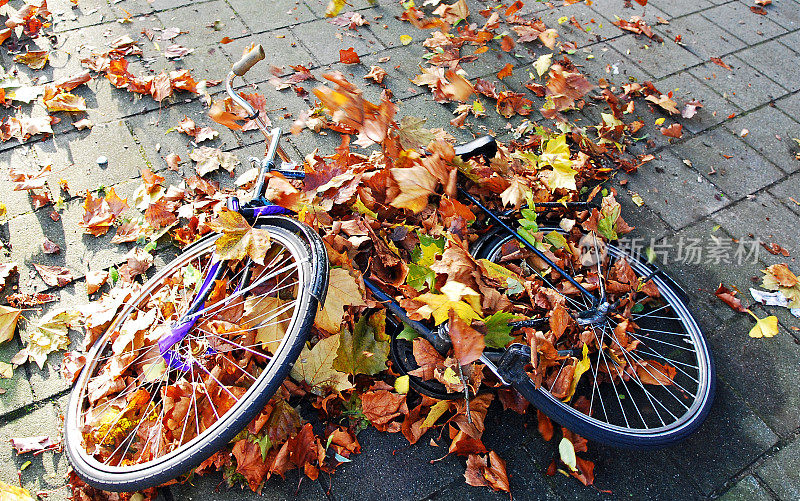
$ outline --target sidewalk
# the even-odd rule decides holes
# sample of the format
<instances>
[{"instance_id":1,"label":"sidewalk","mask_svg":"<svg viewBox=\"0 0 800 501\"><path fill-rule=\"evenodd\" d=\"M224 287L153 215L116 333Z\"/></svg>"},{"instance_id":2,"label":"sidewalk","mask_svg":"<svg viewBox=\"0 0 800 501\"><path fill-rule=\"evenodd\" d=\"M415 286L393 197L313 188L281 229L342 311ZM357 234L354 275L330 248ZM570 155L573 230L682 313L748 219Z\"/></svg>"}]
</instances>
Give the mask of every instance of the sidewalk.
<instances>
[{"instance_id":1,"label":"sidewalk","mask_svg":"<svg viewBox=\"0 0 800 501\"><path fill-rule=\"evenodd\" d=\"M655 160L614 180L625 217L643 243L673 258L664 268L688 290L695 312L711 344L719 378L715 405L703 429L681 445L655 452L622 451L591 444L588 458L596 463L595 484L606 495L563 475L545 476L558 445L541 440L535 420L493 408L487 419L485 443L507 461L514 499L665 499L792 500L800 497L800 321L781 308L752 308L758 316L778 315L781 333L770 340L747 337L753 320L728 308L712 294L720 282L746 292L766 266L785 261L797 273L800 250L800 143L791 138L800 138L800 0L774 0L764 16L751 11L752 0L651 0L646 7L624 8L624 0L605 0L555 7L529 0L519 15L534 15L560 31L560 40L578 43L572 59L593 83L603 78L615 85L650 80L663 92L672 91L679 104L696 98L705 105L693 119L683 120L683 139L668 141L653 124L654 114L637 111L650 134ZM153 51L152 70L190 68L196 80L222 78L247 44L262 43L274 65L306 65L317 78L330 69L341 70L373 99L381 89L361 78L377 63L389 73L384 83L400 102L398 114L427 118L427 127L442 127L462 141L489 132L507 140L506 121L493 111L463 130L451 127L452 107L435 103L427 92L408 81L416 76L428 33L395 18L404 10L396 1L351 0L352 5L370 24L351 31L332 24L324 17L327 0L153 0L79 0L75 10L69 0L47 2L56 17L58 60L50 62L48 80L78 72L81 58L124 32L150 46L141 30L177 27L186 32L174 40L195 51L175 63ZM111 234L98 238L82 234L82 197L68 198L57 222L49 217L50 209L33 210L28 194L12 190L7 170L52 164L51 189L63 177L73 195L112 185L121 197L129 197L140 183L140 167L147 165L176 185L182 175L194 175L190 162L181 163L180 172L169 171L163 159L170 152L188 160L188 136L168 131L185 116L219 131L219 137L204 144L230 151L242 161L235 174L248 169L247 156L263 154L258 132L235 133L211 122L200 99L185 93L159 104L113 88L105 78L96 78L74 92L86 98L94 129L77 131L65 113L50 140L0 143L0 188L9 218L0 228L1 241L12 244L9 260L20 264L19 290L50 293L60 296L59 307L87 302L84 278L52 291L30 267L31 262L69 267L75 276L121 263L132 244L110 244ZM402 435L381 433L371 428L359 434L363 452L331 476L301 480L296 471L266 482L261 497L268 499L508 499L505 495L464 484L464 461L425 442L410 447ZM30 363L17 368L13 378L0 382L0 479L16 485L19 468L32 461L21 473L22 485L33 493L50 490L48 501L68 498L63 478L69 468L64 454L16 455L9 444L10 437L57 433L70 386L58 373L62 355L52 354L43 370ZM247 74L265 98L273 124L287 130L309 103L291 90L274 91L266 63ZM503 83L519 92L538 55L520 43L513 51L465 65L470 77L492 77L508 61L515 73ZM260 499L248 491L228 490L219 474L163 489L163 499ZM297 160L316 148L329 153L340 141L332 134L320 136L307 131L284 139ZM611 21L641 15L665 41L661 44L617 28ZM588 125L597 123L606 103L590 101L580 115ZM339 49L354 48L361 58L361 65L339 64ZM0 346L0 361L8 361L22 346L16 338ZM45 236L61 247L60 254L44 254L40 246ZM770 254L757 241L781 245L790 257ZM679 258L690 242L701 248L697 259ZM749 243L754 251L739 263L731 253ZM472 14L497 3L468 0ZM558 19L567 16L591 28L590 34ZM156 267L171 259L172 249L156 254ZM7 71L14 63L3 49L0 64ZM131 23L121 25L122 8L132 15ZM217 175L215 180L232 187L233 178ZM109 159L105 170L95 162L101 154ZM402 46L400 35L411 35L413 43ZM632 196L637 193L645 203L638 207ZM720 57L730 70L710 61ZM320 82L303 82L307 90ZM225 35L234 41L220 45Z\"/></svg>"}]
</instances>

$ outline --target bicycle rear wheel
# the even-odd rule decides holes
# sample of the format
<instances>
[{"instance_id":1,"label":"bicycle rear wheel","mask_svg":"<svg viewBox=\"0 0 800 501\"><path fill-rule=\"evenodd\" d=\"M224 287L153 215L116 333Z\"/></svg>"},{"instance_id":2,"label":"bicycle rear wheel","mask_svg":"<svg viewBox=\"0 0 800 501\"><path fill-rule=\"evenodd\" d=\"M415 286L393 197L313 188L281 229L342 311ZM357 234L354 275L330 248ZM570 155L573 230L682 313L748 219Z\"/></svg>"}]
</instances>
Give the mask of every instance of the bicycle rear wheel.
<instances>
[{"instance_id":1,"label":"bicycle rear wheel","mask_svg":"<svg viewBox=\"0 0 800 501\"><path fill-rule=\"evenodd\" d=\"M191 470L235 437L260 411L282 383L301 350L317 310L317 300L311 290L316 274L328 269L313 262L308 245L294 233L274 226L259 226L269 232L270 243L263 265L225 262L226 269L201 310L202 315L184 337L175 343L165 357L157 342L172 331L172 324L187 311L210 267L217 236L203 240L184 252L146 283L123 308L88 354L87 362L71 394L65 418L65 448L75 472L93 487L114 491L134 491L159 485Z\"/></svg>"},{"instance_id":2,"label":"bicycle rear wheel","mask_svg":"<svg viewBox=\"0 0 800 501\"><path fill-rule=\"evenodd\" d=\"M606 245L601 256L599 251L595 263L585 264L562 249L555 254L566 262L565 269L591 290L601 287L624 289L609 279L629 267L638 281L649 276L649 288L616 293L609 289L609 295L621 303L602 323L585 327L582 332L557 338L546 331L545 336L562 355L556 363L535 375L539 387L528 372L513 384L523 396L557 423L586 438L610 445L636 449L664 447L681 440L698 429L710 410L715 388L715 375L713 361L702 332L676 287L665 277L618 247ZM476 252L476 257L509 265L529 276L536 274L533 259L520 250L512 235L503 234L487 240ZM542 287L557 291L572 318L590 306L574 288L558 288L552 276L546 273L537 280ZM589 365L578 379L572 395L564 395L565 378L574 375L582 356L582 344L587 344ZM543 232L564 232L558 228L542 228ZM632 329L620 328L620 324L627 320Z\"/></svg>"}]
</instances>

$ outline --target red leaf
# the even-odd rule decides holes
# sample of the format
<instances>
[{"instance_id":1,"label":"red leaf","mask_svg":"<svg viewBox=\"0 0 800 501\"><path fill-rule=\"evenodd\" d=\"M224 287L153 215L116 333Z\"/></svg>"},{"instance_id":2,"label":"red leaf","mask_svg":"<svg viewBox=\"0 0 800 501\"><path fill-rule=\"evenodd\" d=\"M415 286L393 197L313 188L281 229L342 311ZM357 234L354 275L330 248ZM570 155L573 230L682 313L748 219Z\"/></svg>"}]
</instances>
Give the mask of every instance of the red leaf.
<instances>
[{"instance_id":1,"label":"red leaf","mask_svg":"<svg viewBox=\"0 0 800 501\"><path fill-rule=\"evenodd\" d=\"M66 268L58 266L39 265L34 263L33 266L47 285L52 286L62 287L73 281L74 278L71 271Z\"/></svg>"},{"instance_id":2,"label":"red leaf","mask_svg":"<svg viewBox=\"0 0 800 501\"><path fill-rule=\"evenodd\" d=\"M672 138L678 139L682 137L682 124L673 124L671 126L664 128L665 127L660 128L662 135Z\"/></svg>"},{"instance_id":3,"label":"red leaf","mask_svg":"<svg viewBox=\"0 0 800 501\"><path fill-rule=\"evenodd\" d=\"M712 57L711 56L710 61L717 65L726 69L730 71L732 68L720 58L718 57Z\"/></svg>"},{"instance_id":4,"label":"red leaf","mask_svg":"<svg viewBox=\"0 0 800 501\"><path fill-rule=\"evenodd\" d=\"M457 315L452 308L449 313L449 333L453 343L454 354L460 365L464 366L480 358L485 347L483 335L478 332Z\"/></svg>"},{"instance_id":5,"label":"red leaf","mask_svg":"<svg viewBox=\"0 0 800 501\"><path fill-rule=\"evenodd\" d=\"M360 63L360 58L352 47L347 49L340 49L339 54L340 52L340 62L344 64L356 64Z\"/></svg>"},{"instance_id":6,"label":"red leaf","mask_svg":"<svg viewBox=\"0 0 800 501\"><path fill-rule=\"evenodd\" d=\"M744 313L748 310L743 306L739 298L736 297L737 292L729 290L721 282L718 288L715 293L716 296L735 311Z\"/></svg>"}]
</instances>

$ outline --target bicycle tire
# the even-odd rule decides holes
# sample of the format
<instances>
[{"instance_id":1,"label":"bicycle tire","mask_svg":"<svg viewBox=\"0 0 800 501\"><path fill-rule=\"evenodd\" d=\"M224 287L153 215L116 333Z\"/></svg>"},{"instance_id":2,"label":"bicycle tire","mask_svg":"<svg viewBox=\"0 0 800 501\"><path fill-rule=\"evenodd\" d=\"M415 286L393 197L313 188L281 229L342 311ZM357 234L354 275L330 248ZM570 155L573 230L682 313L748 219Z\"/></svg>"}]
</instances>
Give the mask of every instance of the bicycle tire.
<instances>
[{"instance_id":1,"label":"bicycle tire","mask_svg":"<svg viewBox=\"0 0 800 501\"><path fill-rule=\"evenodd\" d=\"M285 379L301 351L316 314L319 296L324 296L324 291L312 291L316 284L328 282L315 274L327 273L327 263L317 263L308 243L289 230L271 225L257 225L269 232L271 241L280 243L293 257L297 264L298 301L282 339L271 360L241 398L211 425L191 440L161 457L140 465L112 466L101 463L83 448L81 431L83 406L88 383L98 365L98 356L111 341L111 336L132 311L147 298L149 293L158 290L159 285L184 265L191 262L198 256L212 253L218 234L205 238L180 255L144 284L140 292L125 305L89 352L86 364L71 394L65 417L65 449L73 469L87 483L102 490L130 492L157 486L188 472L228 443L257 416Z\"/></svg>"},{"instance_id":2,"label":"bicycle tire","mask_svg":"<svg viewBox=\"0 0 800 501\"><path fill-rule=\"evenodd\" d=\"M702 384L698 381L698 395L686 415L676 424L659 430L625 429L619 426L613 426L585 414L557 398L543 386L537 387L527 373L513 379L512 384L517 391L538 409L557 423L586 438L608 445L630 449L655 449L670 446L684 439L693 433L701 426L711 409L716 386L716 377L713 358L700 328L672 280L656 273L652 278L661 294L678 314L680 321L690 329L698 348L698 375ZM500 247L515 237L503 231L499 231L479 242L472 250L475 257L493 260L497 257ZM616 257L625 257L640 277L653 271L649 265L615 246L607 245L608 252ZM559 228L540 228L544 232L555 231L565 233Z\"/></svg>"}]
</instances>

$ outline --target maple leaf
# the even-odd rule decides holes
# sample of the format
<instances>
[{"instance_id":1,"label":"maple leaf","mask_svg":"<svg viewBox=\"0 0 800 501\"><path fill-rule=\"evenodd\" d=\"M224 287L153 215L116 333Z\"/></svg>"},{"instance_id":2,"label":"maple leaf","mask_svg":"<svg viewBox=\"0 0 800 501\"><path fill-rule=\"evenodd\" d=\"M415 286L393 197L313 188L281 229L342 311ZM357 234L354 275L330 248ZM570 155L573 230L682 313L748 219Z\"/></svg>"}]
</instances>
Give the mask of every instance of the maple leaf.
<instances>
[{"instance_id":1,"label":"maple leaf","mask_svg":"<svg viewBox=\"0 0 800 501\"><path fill-rule=\"evenodd\" d=\"M662 127L660 130L662 134L667 137L678 139L682 138L682 125L677 123L671 125L668 127Z\"/></svg>"},{"instance_id":2,"label":"maple leaf","mask_svg":"<svg viewBox=\"0 0 800 501\"><path fill-rule=\"evenodd\" d=\"M94 198L88 189L83 206L84 210L83 219L79 222L79 226L83 227L85 232L97 236L104 235L108 231L112 224L121 213L128 208L127 199L119 199L113 187L107 190L103 198Z\"/></svg>"},{"instance_id":3,"label":"maple leaf","mask_svg":"<svg viewBox=\"0 0 800 501\"><path fill-rule=\"evenodd\" d=\"M337 356L333 363L334 369L350 374L361 374L374 375L386 369L389 351L389 342L376 339L377 331L369 324L367 316L362 316L355 325L352 333L345 329L340 333L340 342L337 352Z\"/></svg>"},{"instance_id":4,"label":"maple leaf","mask_svg":"<svg viewBox=\"0 0 800 501\"><path fill-rule=\"evenodd\" d=\"M203 176L221 167L228 172L233 172L236 166L240 163L237 157L231 153L222 151L218 148L213 148L205 146L201 146L192 150L190 154L190 159L196 162L195 170L199 176Z\"/></svg>"},{"instance_id":5,"label":"maple leaf","mask_svg":"<svg viewBox=\"0 0 800 501\"><path fill-rule=\"evenodd\" d=\"M404 149L417 149L426 147L431 141L435 139L435 135L429 130L422 127L426 123L426 118L419 118L408 116L403 116L400 121L400 127L398 130L398 138L401 144Z\"/></svg>"},{"instance_id":6,"label":"maple leaf","mask_svg":"<svg viewBox=\"0 0 800 501\"><path fill-rule=\"evenodd\" d=\"M263 261L270 244L269 234L267 230L252 227L239 212L223 208L218 217L206 223L211 230L221 233L220 237L216 240L216 250L220 258L228 260L241 260L248 256L255 262L264 265Z\"/></svg>"},{"instance_id":7,"label":"maple leaf","mask_svg":"<svg viewBox=\"0 0 800 501\"><path fill-rule=\"evenodd\" d=\"M443 21L449 24L453 24L468 17L469 13L469 8L465 0L459 0L450 5L442 4L432 14L440 16Z\"/></svg>"},{"instance_id":8,"label":"maple leaf","mask_svg":"<svg viewBox=\"0 0 800 501\"><path fill-rule=\"evenodd\" d=\"M12 167L9 171L10 180L14 183L14 191L18 191L39 189L43 189L47 180L47 176L52 169L52 165L46 165L36 174L19 171Z\"/></svg>"},{"instance_id":9,"label":"maple leaf","mask_svg":"<svg viewBox=\"0 0 800 501\"><path fill-rule=\"evenodd\" d=\"M464 476L468 484L474 486L486 486L491 488L496 491L501 491L510 492L510 486L506 469L506 464L494 451L490 451L487 457L475 454L469 455L467 461L467 468Z\"/></svg>"},{"instance_id":10,"label":"maple leaf","mask_svg":"<svg viewBox=\"0 0 800 501\"><path fill-rule=\"evenodd\" d=\"M338 391L343 391L352 387L347 375L334 369L333 362L336 358L340 340L340 334L335 334L329 337L321 339L310 350L305 346L291 370L291 375L295 380L304 381L312 387L313 391L318 392L325 388L332 388Z\"/></svg>"},{"instance_id":11,"label":"maple leaf","mask_svg":"<svg viewBox=\"0 0 800 501\"><path fill-rule=\"evenodd\" d=\"M231 452L236 460L236 472L243 476L252 490L257 491L269 469L269 465L263 460L259 444L250 441L246 440L239 440L234 444Z\"/></svg>"},{"instance_id":12,"label":"maple leaf","mask_svg":"<svg viewBox=\"0 0 800 501\"><path fill-rule=\"evenodd\" d=\"M33 266L39 274L42 279L47 285L52 286L62 287L71 282L74 278L71 271L65 267L55 266L40 265L34 263Z\"/></svg>"},{"instance_id":13,"label":"maple leaf","mask_svg":"<svg viewBox=\"0 0 800 501\"><path fill-rule=\"evenodd\" d=\"M49 111L54 112L60 111L75 112L86 111L86 103L84 98L70 93L50 85L46 85L44 92L43 101Z\"/></svg>"},{"instance_id":14,"label":"maple leaf","mask_svg":"<svg viewBox=\"0 0 800 501\"><path fill-rule=\"evenodd\" d=\"M17 356L24 359L35 361L40 369L45 365L48 353L66 349L69 344L68 330L78 328L78 320L82 317L79 312L69 308L58 308L46 314L36 321L30 321L23 337L27 341L27 345Z\"/></svg>"},{"instance_id":15,"label":"maple leaf","mask_svg":"<svg viewBox=\"0 0 800 501\"><path fill-rule=\"evenodd\" d=\"M284 337L289 320L292 316L292 309L287 309L284 301L277 297L265 296L256 297L252 296L246 299L244 303L244 310L241 323L248 328L256 331L254 341L262 343L262 348L273 354Z\"/></svg>"},{"instance_id":16,"label":"maple leaf","mask_svg":"<svg viewBox=\"0 0 800 501\"><path fill-rule=\"evenodd\" d=\"M437 180L422 164L417 164L412 167L406 168L393 168L390 170L392 177L398 185L399 192L389 204L394 207L407 209L415 213L419 212L427 206L429 195L434 194L437 184Z\"/></svg>"},{"instance_id":17,"label":"maple leaf","mask_svg":"<svg viewBox=\"0 0 800 501\"><path fill-rule=\"evenodd\" d=\"M577 171L572 168L573 163L570 157L570 150L566 143L566 134L561 134L555 138L548 140L542 153L539 158L540 167L549 166L552 168L552 173L547 179L547 183L551 190L554 191L559 188L564 188L570 190L576 190L575 178Z\"/></svg>"},{"instance_id":18,"label":"maple leaf","mask_svg":"<svg viewBox=\"0 0 800 501\"><path fill-rule=\"evenodd\" d=\"M428 319L432 316L437 326L449 318L451 308L462 319L467 322L480 319L480 295L466 285L454 281L450 281L440 289L442 294L428 292L417 297L412 300L405 300L401 302L413 317Z\"/></svg>"},{"instance_id":19,"label":"maple leaf","mask_svg":"<svg viewBox=\"0 0 800 501\"><path fill-rule=\"evenodd\" d=\"M88 271L85 276L86 280L87 291L87 295L91 295L98 291L103 284L105 284L109 277L109 272L102 270Z\"/></svg>"},{"instance_id":20,"label":"maple leaf","mask_svg":"<svg viewBox=\"0 0 800 501\"><path fill-rule=\"evenodd\" d=\"M645 97L645 100L653 103L672 114L681 114L677 108L677 103L671 99L668 95L660 94L661 95L652 94Z\"/></svg>"},{"instance_id":21,"label":"maple leaf","mask_svg":"<svg viewBox=\"0 0 800 501\"><path fill-rule=\"evenodd\" d=\"M398 394L385 390L378 390L366 392L361 395L361 400L362 410L365 416L378 430L387 431L389 426L390 421L402 414L405 409L406 403L406 396Z\"/></svg>"},{"instance_id":22,"label":"maple leaf","mask_svg":"<svg viewBox=\"0 0 800 501\"><path fill-rule=\"evenodd\" d=\"M323 308L317 312L314 323L319 328L332 333L339 332L342 326L345 306L366 306L363 295L356 281L345 268L331 268L329 279L329 291Z\"/></svg>"},{"instance_id":23,"label":"maple leaf","mask_svg":"<svg viewBox=\"0 0 800 501\"><path fill-rule=\"evenodd\" d=\"M12 339L20 316L23 311L19 309L0 305L0 343L8 341Z\"/></svg>"},{"instance_id":24,"label":"maple leaf","mask_svg":"<svg viewBox=\"0 0 800 501\"><path fill-rule=\"evenodd\" d=\"M511 63L507 63L497 74L497 78L501 80L512 75L513 73L513 66Z\"/></svg>"}]
</instances>

